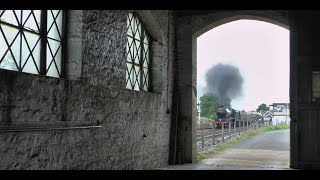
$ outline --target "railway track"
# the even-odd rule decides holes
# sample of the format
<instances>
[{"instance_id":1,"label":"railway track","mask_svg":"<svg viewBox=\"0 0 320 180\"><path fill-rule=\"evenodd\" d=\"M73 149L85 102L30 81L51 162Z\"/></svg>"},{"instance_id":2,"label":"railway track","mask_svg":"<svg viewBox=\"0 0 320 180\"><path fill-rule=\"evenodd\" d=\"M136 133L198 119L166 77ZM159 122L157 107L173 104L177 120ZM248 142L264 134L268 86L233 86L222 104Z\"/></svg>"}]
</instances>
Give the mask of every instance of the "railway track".
<instances>
[{"instance_id":1,"label":"railway track","mask_svg":"<svg viewBox=\"0 0 320 180\"><path fill-rule=\"evenodd\" d=\"M208 128L202 128L204 129L198 128L197 131L197 151L200 152L206 151L210 149L210 148L214 148L217 145L228 141L250 129L254 128L253 125L248 125L248 127L245 123L245 126L237 127L234 130L234 127L231 127L229 133L229 129L228 127L223 130L224 131L222 134L222 129L214 129L213 131L212 127ZM214 132L214 136L213 138L213 134Z\"/></svg>"}]
</instances>

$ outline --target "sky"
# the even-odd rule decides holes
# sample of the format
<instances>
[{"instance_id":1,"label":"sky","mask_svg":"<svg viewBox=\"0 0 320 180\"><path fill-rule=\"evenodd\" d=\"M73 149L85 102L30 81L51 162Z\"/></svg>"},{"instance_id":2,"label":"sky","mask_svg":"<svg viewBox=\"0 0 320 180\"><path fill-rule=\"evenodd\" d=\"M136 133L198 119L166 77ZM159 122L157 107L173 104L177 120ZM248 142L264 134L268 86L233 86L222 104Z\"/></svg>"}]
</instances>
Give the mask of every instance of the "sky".
<instances>
[{"instance_id":1,"label":"sky","mask_svg":"<svg viewBox=\"0 0 320 180\"><path fill-rule=\"evenodd\" d=\"M208 69L219 63L228 64L238 67L244 80L243 87L243 91L242 95L232 100L231 105L234 109L247 111L256 110L260 104L264 103L268 105L275 103L289 103L289 30L273 24L265 22L253 20L239 20L230 22L214 28L198 37L197 40L197 87L198 101L205 91L206 82L205 77Z\"/></svg>"}]
</instances>

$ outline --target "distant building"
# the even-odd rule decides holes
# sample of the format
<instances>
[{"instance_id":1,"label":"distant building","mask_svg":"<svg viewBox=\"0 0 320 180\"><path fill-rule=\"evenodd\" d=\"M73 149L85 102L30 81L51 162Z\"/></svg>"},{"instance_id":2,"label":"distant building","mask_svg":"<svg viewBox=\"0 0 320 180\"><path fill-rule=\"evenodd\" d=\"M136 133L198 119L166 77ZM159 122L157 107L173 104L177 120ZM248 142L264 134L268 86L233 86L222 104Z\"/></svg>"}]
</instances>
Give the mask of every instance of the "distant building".
<instances>
[{"instance_id":1,"label":"distant building","mask_svg":"<svg viewBox=\"0 0 320 180\"><path fill-rule=\"evenodd\" d=\"M269 110L267 111L263 114L263 117L265 121L269 121L273 116L273 112Z\"/></svg>"},{"instance_id":2,"label":"distant building","mask_svg":"<svg viewBox=\"0 0 320 180\"><path fill-rule=\"evenodd\" d=\"M273 116L289 116L290 114L289 103L274 103L271 105L268 106L273 106L273 109L271 111L273 112Z\"/></svg>"}]
</instances>

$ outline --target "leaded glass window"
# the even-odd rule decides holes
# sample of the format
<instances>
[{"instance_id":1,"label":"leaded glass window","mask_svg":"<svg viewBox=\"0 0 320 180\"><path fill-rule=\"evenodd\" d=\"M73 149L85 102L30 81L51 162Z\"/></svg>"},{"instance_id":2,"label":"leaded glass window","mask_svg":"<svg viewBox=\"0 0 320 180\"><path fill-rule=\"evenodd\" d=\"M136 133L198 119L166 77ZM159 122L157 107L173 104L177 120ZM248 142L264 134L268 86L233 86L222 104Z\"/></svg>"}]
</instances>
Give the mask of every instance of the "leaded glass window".
<instances>
[{"instance_id":1,"label":"leaded glass window","mask_svg":"<svg viewBox=\"0 0 320 180\"><path fill-rule=\"evenodd\" d=\"M137 16L132 13L129 13L127 19L127 40L126 51L127 55L126 80L126 88L133 90L139 91L141 90L146 91L150 91L150 73L149 69L150 65L150 42L151 40L143 25Z\"/></svg>"},{"instance_id":2,"label":"leaded glass window","mask_svg":"<svg viewBox=\"0 0 320 180\"><path fill-rule=\"evenodd\" d=\"M30 73L35 74L40 74L55 77L62 77L63 73L62 69L63 53L63 23L64 16L62 10L0 10L0 68L5 69Z\"/></svg>"}]
</instances>

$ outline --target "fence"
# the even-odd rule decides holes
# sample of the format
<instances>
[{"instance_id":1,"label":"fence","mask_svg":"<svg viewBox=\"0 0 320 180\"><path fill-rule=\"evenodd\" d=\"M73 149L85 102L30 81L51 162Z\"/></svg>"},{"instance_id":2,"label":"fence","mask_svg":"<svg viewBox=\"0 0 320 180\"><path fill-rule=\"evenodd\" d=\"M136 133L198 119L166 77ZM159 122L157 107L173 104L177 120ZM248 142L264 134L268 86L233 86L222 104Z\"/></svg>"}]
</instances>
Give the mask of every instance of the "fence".
<instances>
[{"instance_id":1,"label":"fence","mask_svg":"<svg viewBox=\"0 0 320 180\"><path fill-rule=\"evenodd\" d=\"M247 131L259 128L270 123L267 121L264 122L260 121L254 121L253 117L249 116L244 120L240 121L238 116L235 121L228 124L221 125L221 129L216 127L216 126L213 121L210 127L204 127L200 121L200 127L198 127L197 132L197 148L198 152L202 152L214 147L219 144L224 143L242 135L243 134Z\"/></svg>"}]
</instances>

